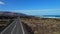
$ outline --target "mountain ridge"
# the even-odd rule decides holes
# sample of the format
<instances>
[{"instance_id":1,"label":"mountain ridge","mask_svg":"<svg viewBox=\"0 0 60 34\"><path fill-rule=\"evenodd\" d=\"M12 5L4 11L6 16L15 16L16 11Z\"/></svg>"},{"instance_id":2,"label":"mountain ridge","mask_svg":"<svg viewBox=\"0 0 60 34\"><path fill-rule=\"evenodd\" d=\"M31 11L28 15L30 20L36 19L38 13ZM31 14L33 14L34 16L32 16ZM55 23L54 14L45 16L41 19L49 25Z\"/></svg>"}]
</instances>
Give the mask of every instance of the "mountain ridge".
<instances>
[{"instance_id":1,"label":"mountain ridge","mask_svg":"<svg viewBox=\"0 0 60 34\"><path fill-rule=\"evenodd\" d=\"M0 16L4 15L2 16L9 16L7 15L12 16L28 16L26 14L20 13L13 12L7 11L0 11Z\"/></svg>"}]
</instances>

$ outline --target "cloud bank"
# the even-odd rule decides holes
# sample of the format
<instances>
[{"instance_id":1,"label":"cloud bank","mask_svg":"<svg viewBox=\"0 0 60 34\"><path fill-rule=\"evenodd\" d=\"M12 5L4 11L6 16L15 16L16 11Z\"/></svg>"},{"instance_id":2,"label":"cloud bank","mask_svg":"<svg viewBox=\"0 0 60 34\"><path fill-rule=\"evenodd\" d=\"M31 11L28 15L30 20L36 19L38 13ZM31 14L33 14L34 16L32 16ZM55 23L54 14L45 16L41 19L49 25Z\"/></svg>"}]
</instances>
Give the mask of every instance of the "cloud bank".
<instances>
[{"instance_id":1,"label":"cloud bank","mask_svg":"<svg viewBox=\"0 0 60 34\"><path fill-rule=\"evenodd\" d=\"M0 5L5 4L4 2L0 1Z\"/></svg>"},{"instance_id":2,"label":"cloud bank","mask_svg":"<svg viewBox=\"0 0 60 34\"><path fill-rule=\"evenodd\" d=\"M7 11L19 13L23 13L29 15L60 15L60 9L44 9L40 10L5 10Z\"/></svg>"}]
</instances>

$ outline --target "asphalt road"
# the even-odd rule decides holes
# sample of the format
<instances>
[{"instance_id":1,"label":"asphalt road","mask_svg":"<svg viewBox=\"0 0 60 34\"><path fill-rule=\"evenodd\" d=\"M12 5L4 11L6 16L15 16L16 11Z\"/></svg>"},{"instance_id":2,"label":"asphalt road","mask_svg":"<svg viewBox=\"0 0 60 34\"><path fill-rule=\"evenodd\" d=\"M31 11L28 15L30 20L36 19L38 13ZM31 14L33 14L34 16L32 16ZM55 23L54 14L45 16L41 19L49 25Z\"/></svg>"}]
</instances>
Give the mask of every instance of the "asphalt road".
<instances>
[{"instance_id":1,"label":"asphalt road","mask_svg":"<svg viewBox=\"0 0 60 34\"><path fill-rule=\"evenodd\" d=\"M1 34L34 34L31 29L30 27L29 27L25 24L23 22L23 25L19 19L17 19L14 21L1 32Z\"/></svg>"}]
</instances>

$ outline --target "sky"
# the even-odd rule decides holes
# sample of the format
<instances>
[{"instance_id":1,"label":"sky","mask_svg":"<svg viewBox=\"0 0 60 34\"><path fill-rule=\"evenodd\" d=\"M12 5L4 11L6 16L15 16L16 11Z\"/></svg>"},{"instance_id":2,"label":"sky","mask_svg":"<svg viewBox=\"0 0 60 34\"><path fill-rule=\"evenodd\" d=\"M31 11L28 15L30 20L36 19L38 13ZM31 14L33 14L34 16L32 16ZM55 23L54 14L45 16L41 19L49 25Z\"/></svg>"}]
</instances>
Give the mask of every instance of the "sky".
<instances>
[{"instance_id":1,"label":"sky","mask_svg":"<svg viewBox=\"0 0 60 34\"><path fill-rule=\"evenodd\" d=\"M13 12L22 13L30 15L60 15L60 0L0 0L0 11L9 11Z\"/></svg>"}]
</instances>

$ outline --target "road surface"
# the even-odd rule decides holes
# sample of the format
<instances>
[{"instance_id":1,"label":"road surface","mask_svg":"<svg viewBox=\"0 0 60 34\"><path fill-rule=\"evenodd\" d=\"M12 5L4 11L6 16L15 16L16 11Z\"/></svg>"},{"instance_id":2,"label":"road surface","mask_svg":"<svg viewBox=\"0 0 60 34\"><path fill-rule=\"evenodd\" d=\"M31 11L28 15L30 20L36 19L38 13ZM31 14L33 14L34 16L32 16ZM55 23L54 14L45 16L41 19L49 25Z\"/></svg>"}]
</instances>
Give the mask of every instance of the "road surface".
<instances>
[{"instance_id":1,"label":"road surface","mask_svg":"<svg viewBox=\"0 0 60 34\"><path fill-rule=\"evenodd\" d=\"M22 24L19 18L15 20L11 23L11 24L4 29L0 34L34 34L29 32L32 32L28 30L32 30L30 29L31 28L27 29L24 24Z\"/></svg>"}]
</instances>

